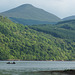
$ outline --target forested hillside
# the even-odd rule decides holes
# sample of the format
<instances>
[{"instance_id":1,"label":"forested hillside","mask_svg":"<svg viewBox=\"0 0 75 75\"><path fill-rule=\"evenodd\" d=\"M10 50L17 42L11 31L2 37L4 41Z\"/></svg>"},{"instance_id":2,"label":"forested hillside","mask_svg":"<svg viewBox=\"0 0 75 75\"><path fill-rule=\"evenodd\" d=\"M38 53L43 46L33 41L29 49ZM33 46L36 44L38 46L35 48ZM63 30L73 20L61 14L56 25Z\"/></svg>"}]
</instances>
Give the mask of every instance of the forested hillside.
<instances>
[{"instance_id":1,"label":"forested hillside","mask_svg":"<svg viewBox=\"0 0 75 75\"><path fill-rule=\"evenodd\" d=\"M68 39L72 41L72 40L75 41L75 20L67 20L69 21L64 21L58 22L58 23L53 25L52 23L52 25L48 24L38 25L28 26L31 28L40 32L44 32L45 33L50 34L55 37L57 37L63 39Z\"/></svg>"},{"instance_id":2,"label":"forested hillside","mask_svg":"<svg viewBox=\"0 0 75 75\"><path fill-rule=\"evenodd\" d=\"M35 30L27 26L22 25L20 24L16 24L12 22L8 19L4 17L0 16L0 60L16 59L25 60L75 60L75 50L74 52L75 47L75 43L74 41L70 41L66 39L61 39L63 38L56 37L51 34L49 34L45 32Z\"/></svg>"}]
</instances>

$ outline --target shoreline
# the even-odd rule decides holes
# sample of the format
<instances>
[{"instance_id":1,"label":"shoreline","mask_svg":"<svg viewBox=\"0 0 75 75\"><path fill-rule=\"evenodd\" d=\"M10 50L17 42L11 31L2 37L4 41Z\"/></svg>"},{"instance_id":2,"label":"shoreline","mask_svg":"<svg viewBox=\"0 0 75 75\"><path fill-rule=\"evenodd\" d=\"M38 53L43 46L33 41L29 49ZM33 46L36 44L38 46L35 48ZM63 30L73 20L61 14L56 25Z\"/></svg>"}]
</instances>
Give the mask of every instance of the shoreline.
<instances>
[{"instance_id":1,"label":"shoreline","mask_svg":"<svg viewBox=\"0 0 75 75\"><path fill-rule=\"evenodd\" d=\"M75 69L69 69L65 70L59 70L47 71L38 71L43 73L45 72L46 73L51 73L51 74L55 73L62 74L75 75Z\"/></svg>"},{"instance_id":2,"label":"shoreline","mask_svg":"<svg viewBox=\"0 0 75 75\"><path fill-rule=\"evenodd\" d=\"M8 59L6 60L0 60L1 61L75 61L75 60L26 60L14 59Z\"/></svg>"}]
</instances>

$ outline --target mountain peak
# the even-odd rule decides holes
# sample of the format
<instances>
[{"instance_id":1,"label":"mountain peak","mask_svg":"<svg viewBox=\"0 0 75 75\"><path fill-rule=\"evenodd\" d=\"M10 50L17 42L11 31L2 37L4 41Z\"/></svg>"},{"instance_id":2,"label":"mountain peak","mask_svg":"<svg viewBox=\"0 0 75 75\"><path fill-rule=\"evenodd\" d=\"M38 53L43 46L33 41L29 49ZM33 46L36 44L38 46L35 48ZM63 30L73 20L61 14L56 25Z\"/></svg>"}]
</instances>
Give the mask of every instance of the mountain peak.
<instances>
[{"instance_id":1,"label":"mountain peak","mask_svg":"<svg viewBox=\"0 0 75 75\"><path fill-rule=\"evenodd\" d=\"M11 17L20 18L25 19L29 20L27 19L32 20L45 21L52 22L56 22L60 21L60 18L59 18L53 14L49 13L46 11L42 9L34 7L33 5L29 4L24 4L15 8L2 13L1 14L2 16Z\"/></svg>"},{"instance_id":2,"label":"mountain peak","mask_svg":"<svg viewBox=\"0 0 75 75\"><path fill-rule=\"evenodd\" d=\"M20 6L18 7L33 7L33 5L29 4L24 4Z\"/></svg>"}]
</instances>

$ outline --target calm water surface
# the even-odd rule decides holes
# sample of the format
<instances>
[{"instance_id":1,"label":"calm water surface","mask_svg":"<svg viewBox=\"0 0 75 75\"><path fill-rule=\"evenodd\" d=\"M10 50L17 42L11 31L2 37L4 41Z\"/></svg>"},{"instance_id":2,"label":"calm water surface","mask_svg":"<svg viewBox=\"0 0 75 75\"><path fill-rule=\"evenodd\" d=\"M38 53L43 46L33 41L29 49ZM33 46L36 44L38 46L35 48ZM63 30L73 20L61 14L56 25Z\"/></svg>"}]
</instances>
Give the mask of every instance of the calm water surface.
<instances>
[{"instance_id":1,"label":"calm water surface","mask_svg":"<svg viewBox=\"0 0 75 75\"><path fill-rule=\"evenodd\" d=\"M69 75L67 74L54 73L46 72L43 71L47 71L60 70L73 69L75 69L75 61L16 61L15 60L16 64L6 64L8 61L0 61L0 75ZM11 62L12 62L14 61L9 61ZM41 72L42 70L43 72Z\"/></svg>"}]
</instances>

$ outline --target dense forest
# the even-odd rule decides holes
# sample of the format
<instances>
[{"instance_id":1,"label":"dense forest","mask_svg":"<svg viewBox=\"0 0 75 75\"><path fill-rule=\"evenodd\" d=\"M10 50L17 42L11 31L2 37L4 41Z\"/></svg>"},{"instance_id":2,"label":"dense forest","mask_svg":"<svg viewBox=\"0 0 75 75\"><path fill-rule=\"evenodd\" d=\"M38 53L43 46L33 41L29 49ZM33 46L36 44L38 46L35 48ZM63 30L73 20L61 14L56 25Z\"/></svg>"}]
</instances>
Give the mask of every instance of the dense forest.
<instances>
[{"instance_id":1,"label":"dense forest","mask_svg":"<svg viewBox=\"0 0 75 75\"><path fill-rule=\"evenodd\" d=\"M74 28L72 23L71 24L70 22L71 26L68 24L67 23L68 27L68 29L64 23L59 24L55 26L56 25L40 25L34 26L36 25L32 26L25 26L21 24L16 24L11 21L5 17L0 16L0 60L18 59L21 60L75 60L75 43L73 38L75 37L74 34ZM65 35L68 33L67 32L71 34L67 35ZM71 35L72 35L74 36L70 36ZM72 27L73 29L71 29ZM65 34L63 34L64 32ZM70 38L72 37L72 39Z\"/></svg>"},{"instance_id":2,"label":"dense forest","mask_svg":"<svg viewBox=\"0 0 75 75\"><path fill-rule=\"evenodd\" d=\"M37 25L29 26L31 28L40 32L45 32L43 33L49 34L55 37L63 39L67 39L73 41L71 40L75 41L75 20L67 20L69 21L64 21L58 22L58 23L53 25L52 23L52 25L50 24Z\"/></svg>"}]
</instances>

